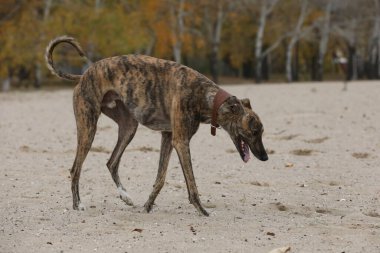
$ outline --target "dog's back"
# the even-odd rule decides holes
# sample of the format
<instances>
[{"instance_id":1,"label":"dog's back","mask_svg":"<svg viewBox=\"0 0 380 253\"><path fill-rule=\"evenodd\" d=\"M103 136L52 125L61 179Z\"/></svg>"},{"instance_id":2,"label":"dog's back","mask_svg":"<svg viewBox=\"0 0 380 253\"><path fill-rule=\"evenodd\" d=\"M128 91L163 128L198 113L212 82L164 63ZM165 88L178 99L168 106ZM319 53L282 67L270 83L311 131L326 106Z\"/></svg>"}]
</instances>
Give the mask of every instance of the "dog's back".
<instances>
[{"instance_id":1,"label":"dog's back","mask_svg":"<svg viewBox=\"0 0 380 253\"><path fill-rule=\"evenodd\" d=\"M107 92L113 92L119 96L126 106L135 117L138 122L155 130L170 130L170 113L173 97L177 95L183 99L190 98L189 101L181 101L194 109L200 106L197 100L198 93L204 94L204 89L210 85L214 84L196 71L175 62L142 55L124 55L103 59L93 64L84 74L80 83L80 89L96 91L97 102L101 102Z\"/></svg>"}]
</instances>

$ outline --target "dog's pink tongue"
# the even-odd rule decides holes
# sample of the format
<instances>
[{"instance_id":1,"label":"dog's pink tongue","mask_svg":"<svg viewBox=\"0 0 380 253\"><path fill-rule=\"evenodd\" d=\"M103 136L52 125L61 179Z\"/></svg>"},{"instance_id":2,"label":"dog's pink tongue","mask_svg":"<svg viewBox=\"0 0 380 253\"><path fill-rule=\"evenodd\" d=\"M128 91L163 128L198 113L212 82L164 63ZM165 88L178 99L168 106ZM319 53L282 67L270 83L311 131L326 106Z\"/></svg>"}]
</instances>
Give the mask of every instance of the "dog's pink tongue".
<instances>
[{"instance_id":1,"label":"dog's pink tongue","mask_svg":"<svg viewBox=\"0 0 380 253\"><path fill-rule=\"evenodd\" d=\"M246 164L249 160L250 159L250 155L249 154L245 154L244 159L244 161Z\"/></svg>"},{"instance_id":2,"label":"dog's pink tongue","mask_svg":"<svg viewBox=\"0 0 380 253\"><path fill-rule=\"evenodd\" d=\"M246 164L248 162L250 158L250 154L248 146L245 144L244 151L244 156L243 160Z\"/></svg>"}]
</instances>

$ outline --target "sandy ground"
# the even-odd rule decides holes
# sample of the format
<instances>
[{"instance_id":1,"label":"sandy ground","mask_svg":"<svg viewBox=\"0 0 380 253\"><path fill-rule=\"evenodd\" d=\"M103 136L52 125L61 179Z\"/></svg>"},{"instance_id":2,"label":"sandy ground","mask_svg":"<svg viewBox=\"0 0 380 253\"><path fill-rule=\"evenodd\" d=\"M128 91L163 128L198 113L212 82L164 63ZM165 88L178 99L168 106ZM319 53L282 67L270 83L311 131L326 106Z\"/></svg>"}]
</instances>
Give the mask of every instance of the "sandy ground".
<instances>
[{"instance_id":1,"label":"sandy ground","mask_svg":"<svg viewBox=\"0 0 380 253\"><path fill-rule=\"evenodd\" d=\"M380 111L379 106L380 84L375 82L349 83L348 91L342 91L342 83L223 86L229 92L242 98L249 97L256 112L260 115L265 127L264 143L270 154L267 163L255 159L246 164L242 162L226 132L218 131L216 138L209 135L209 125L202 125L191 143L194 171L202 200L210 213L210 217L201 217L188 201L185 183L176 154L172 155L166 183L156 202L153 212L148 214L143 211L143 206L151 190L156 175L160 134L139 126L136 136L125 152L120 167L121 178L134 201L135 207L126 206L118 197L117 190L105 165L116 142L117 126L105 116L100 117L98 131L93 147L84 165L80 185L82 201L88 209L82 212L72 210L69 170L75 157L76 131L72 107L72 90L21 92L13 92L0 95L0 252L253 252L266 253L273 249L290 245L292 252L380 252Z\"/></svg>"}]
</instances>

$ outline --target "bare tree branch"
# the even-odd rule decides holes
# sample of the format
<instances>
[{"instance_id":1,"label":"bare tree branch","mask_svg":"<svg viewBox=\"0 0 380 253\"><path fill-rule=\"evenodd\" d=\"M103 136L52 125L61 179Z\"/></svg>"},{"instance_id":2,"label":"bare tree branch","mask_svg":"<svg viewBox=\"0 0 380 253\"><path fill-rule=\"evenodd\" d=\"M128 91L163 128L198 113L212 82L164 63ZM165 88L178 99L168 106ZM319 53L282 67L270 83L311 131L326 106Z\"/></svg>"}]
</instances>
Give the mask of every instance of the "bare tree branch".
<instances>
[{"instance_id":1,"label":"bare tree branch","mask_svg":"<svg viewBox=\"0 0 380 253\"><path fill-rule=\"evenodd\" d=\"M15 13L19 10L22 5L22 1L17 1L17 4L13 7L11 11L10 11L4 16L0 19L0 24L6 21L7 20L12 18Z\"/></svg>"}]
</instances>

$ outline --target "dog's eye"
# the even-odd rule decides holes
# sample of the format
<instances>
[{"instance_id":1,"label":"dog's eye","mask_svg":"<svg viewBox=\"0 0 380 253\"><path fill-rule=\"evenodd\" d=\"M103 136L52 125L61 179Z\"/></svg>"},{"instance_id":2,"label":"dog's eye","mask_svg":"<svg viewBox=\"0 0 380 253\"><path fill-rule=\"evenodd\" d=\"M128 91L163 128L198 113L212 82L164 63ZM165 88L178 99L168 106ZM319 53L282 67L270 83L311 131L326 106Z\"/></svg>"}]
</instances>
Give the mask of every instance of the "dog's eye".
<instances>
[{"instance_id":1,"label":"dog's eye","mask_svg":"<svg viewBox=\"0 0 380 253\"><path fill-rule=\"evenodd\" d=\"M249 122L249 125L253 132L255 129L255 122L254 118L251 118Z\"/></svg>"}]
</instances>

